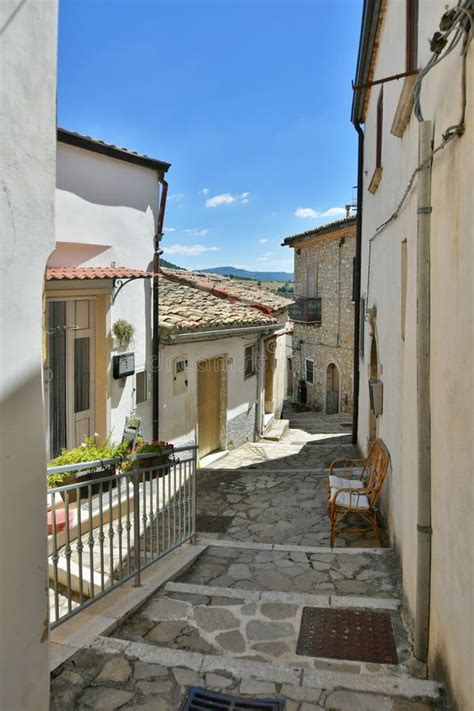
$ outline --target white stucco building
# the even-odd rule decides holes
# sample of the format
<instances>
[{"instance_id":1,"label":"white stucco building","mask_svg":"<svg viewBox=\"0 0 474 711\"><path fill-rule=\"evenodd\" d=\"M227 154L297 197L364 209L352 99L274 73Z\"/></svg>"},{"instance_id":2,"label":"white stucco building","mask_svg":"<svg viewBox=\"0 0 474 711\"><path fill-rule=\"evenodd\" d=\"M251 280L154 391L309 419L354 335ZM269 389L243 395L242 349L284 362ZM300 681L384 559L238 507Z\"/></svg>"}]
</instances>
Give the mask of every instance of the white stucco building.
<instances>
[{"instance_id":1,"label":"white stucco building","mask_svg":"<svg viewBox=\"0 0 474 711\"><path fill-rule=\"evenodd\" d=\"M473 309L472 187L474 183L473 138L473 46L466 46L470 2L450 2L448 14L445 0L365 1L352 118L357 128L363 123L361 187L361 326L359 334L359 364L360 380L358 440L364 452L372 438L381 436L390 451L392 468L384 489L384 512L392 542L400 552L403 569L403 591L418 658L427 662L429 672L445 681L457 709L468 709L472 706L473 611L472 580L474 572L473 535L473 365ZM369 396L368 379L382 381L383 409L374 415ZM410 74L398 82L389 78L404 71ZM414 86L420 99L413 106ZM455 37L460 41L448 52Z\"/></svg>"},{"instance_id":2,"label":"white stucco building","mask_svg":"<svg viewBox=\"0 0 474 711\"><path fill-rule=\"evenodd\" d=\"M7 711L40 711L49 708L49 692L46 506L46 454L43 417L41 312L46 262L54 246L54 203L56 138L55 115L57 27L57 5L56 1L19 3L15 0L4 0L0 5L0 25L2 29L0 44L0 207L1 229L0 262L0 359L2 374L0 385L1 418L0 431L0 709Z\"/></svg>"}]
</instances>

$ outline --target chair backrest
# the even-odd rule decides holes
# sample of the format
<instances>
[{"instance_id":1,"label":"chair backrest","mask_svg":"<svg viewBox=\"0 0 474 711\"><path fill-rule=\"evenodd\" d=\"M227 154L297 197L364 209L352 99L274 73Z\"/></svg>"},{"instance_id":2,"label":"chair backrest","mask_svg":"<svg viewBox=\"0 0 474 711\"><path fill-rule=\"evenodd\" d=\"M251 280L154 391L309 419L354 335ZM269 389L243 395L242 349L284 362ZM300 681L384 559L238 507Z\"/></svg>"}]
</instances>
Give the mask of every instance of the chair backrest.
<instances>
[{"instance_id":1,"label":"chair backrest","mask_svg":"<svg viewBox=\"0 0 474 711\"><path fill-rule=\"evenodd\" d=\"M381 439L376 439L372 444L368 454L366 468L365 487L368 491L367 495L369 499L370 505L374 505L384 481L390 461L390 455L385 445Z\"/></svg>"}]
</instances>

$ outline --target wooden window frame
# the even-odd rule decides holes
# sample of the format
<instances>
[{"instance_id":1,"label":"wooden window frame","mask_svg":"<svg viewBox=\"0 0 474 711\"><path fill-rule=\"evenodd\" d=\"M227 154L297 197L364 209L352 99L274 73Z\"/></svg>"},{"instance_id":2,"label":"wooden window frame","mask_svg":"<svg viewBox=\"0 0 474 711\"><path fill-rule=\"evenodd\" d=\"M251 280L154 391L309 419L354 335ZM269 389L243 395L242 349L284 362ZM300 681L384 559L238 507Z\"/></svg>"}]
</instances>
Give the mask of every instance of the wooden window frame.
<instances>
[{"instance_id":1,"label":"wooden window frame","mask_svg":"<svg viewBox=\"0 0 474 711\"><path fill-rule=\"evenodd\" d=\"M255 375L257 371L256 362L256 344L252 344L245 347L244 352L244 378L245 380ZM250 368L248 370L247 365L250 364ZM246 353L250 350L250 354Z\"/></svg>"},{"instance_id":2,"label":"wooden window frame","mask_svg":"<svg viewBox=\"0 0 474 711\"><path fill-rule=\"evenodd\" d=\"M406 72L415 71L418 67L418 7L419 3L418 0L406 0Z\"/></svg>"}]
</instances>

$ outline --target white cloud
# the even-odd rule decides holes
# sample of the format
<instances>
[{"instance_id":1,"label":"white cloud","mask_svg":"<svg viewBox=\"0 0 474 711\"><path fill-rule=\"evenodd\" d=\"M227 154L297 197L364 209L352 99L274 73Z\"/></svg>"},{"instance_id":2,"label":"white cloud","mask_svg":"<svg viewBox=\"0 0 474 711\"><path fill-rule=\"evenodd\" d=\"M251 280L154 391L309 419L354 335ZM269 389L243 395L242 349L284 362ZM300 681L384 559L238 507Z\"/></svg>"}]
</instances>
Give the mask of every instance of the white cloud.
<instances>
[{"instance_id":1,"label":"white cloud","mask_svg":"<svg viewBox=\"0 0 474 711\"><path fill-rule=\"evenodd\" d=\"M206 229L202 229L200 230L196 228L192 228L194 229L187 229L183 232L191 236L206 236L210 230Z\"/></svg>"},{"instance_id":2,"label":"white cloud","mask_svg":"<svg viewBox=\"0 0 474 711\"><path fill-rule=\"evenodd\" d=\"M260 239L259 242L261 244L265 244L270 240L266 239Z\"/></svg>"},{"instance_id":3,"label":"white cloud","mask_svg":"<svg viewBox=\"0 0 474 711\"><path fill-rule=\"evenodd\" d=\"M164 248L164 254L179 254L183 255L194 256L199 255L205 252L212 252L219 251L219 248L215 246L207 246L198 244L192 245L183 245L177 244Z\"/></svg>"},{"instance_id":4,"label":"white cloud","mask_svg":"<svg viewBox=\"0 0 474 711\"><path fill-rule=\"evenodd\" d=\"M324 217L343 217L346 213L345 207L334 207L330 208L325 211L321 212L315 210L311 208L306 208L298 207L295 212L294 215L299 218L306 219L314 219Z\"/></svg>"},{"instance_id":5,"label":"white cloud","mask_svg":"<svg viewBox=\"0 0 474 711\"><path fill-rule=\"evenodd\" d=\"M183 193L175 193L168 196L168 200L171 201L181 202L184 198L185 197Z\"/></svg>"},{"instance_id":6,"label":"white cloud","mask_svg":"<svg viewBox=\"0 0 474 711\"><path fill-rule=\"evenodd\" d=\"M214 208L223 205L228 205L234 203L248 203L250 195L249 191L244 193L235 195L228 193L219 194L207 199L205 205L206 207L210 208Z\"/></svg>"},{"instance_id":7,"label":"white cloud","mask_svg":"<svg viewBox=\"0 0 474 711\"><path fill-rule=\"evenodd\" d=\"M201 190L200 190L198 194L202 194L206 196L209 194L209 189L205 187Z\"/></svg>"},{"instance_id":8,"label":"white cloud","mask_svg":"<svg viewBox=\"0 0 474 711\"><path fill-rule=\"evenodd\" d=\"M171 233L176 231L176 228L172 227L168 227L164 229L165 234L166 233Z\"/></svg>"}]
</instances>

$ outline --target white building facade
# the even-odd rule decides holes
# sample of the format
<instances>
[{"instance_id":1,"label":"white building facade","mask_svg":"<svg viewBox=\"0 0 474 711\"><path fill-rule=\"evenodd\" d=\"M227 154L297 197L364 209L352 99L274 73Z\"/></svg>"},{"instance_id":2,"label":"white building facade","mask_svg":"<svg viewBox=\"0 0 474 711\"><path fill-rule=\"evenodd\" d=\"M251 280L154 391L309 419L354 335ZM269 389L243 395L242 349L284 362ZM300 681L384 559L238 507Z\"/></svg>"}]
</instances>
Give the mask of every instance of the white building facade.
<instances>
[{"instance_id":1,"label":"white building facade","mask_svg":"<svg viewBox=\"0 0 474 711\"><path fill-rule=\"evenodd\" d=\"M474 182L472 89L473 47L466 44L470 2L448 3L435 0L406 1L380 0L365 3L358 63L352 121L364 125L362 184L361 279L358 438L364 452L373 438L381 436L390 451L392 468L384 489L384 512L392 542L400 552L403 570L403 590L418 659L427 662L429 672L445 681L457 708L466 709L472 705L473 610L472 577L474 572L472 512L473 410L473 313L472 186ZM369 378L383 384L383 404L374 413L369 394ZM407 71L405 79L371 83ZM420 97L413 110L413 90L416 79ZM439 60L428 72L420 71L435 59ZM459 40L451 52L446 51L457 36Z\"/></svg>"}]
</instances>

